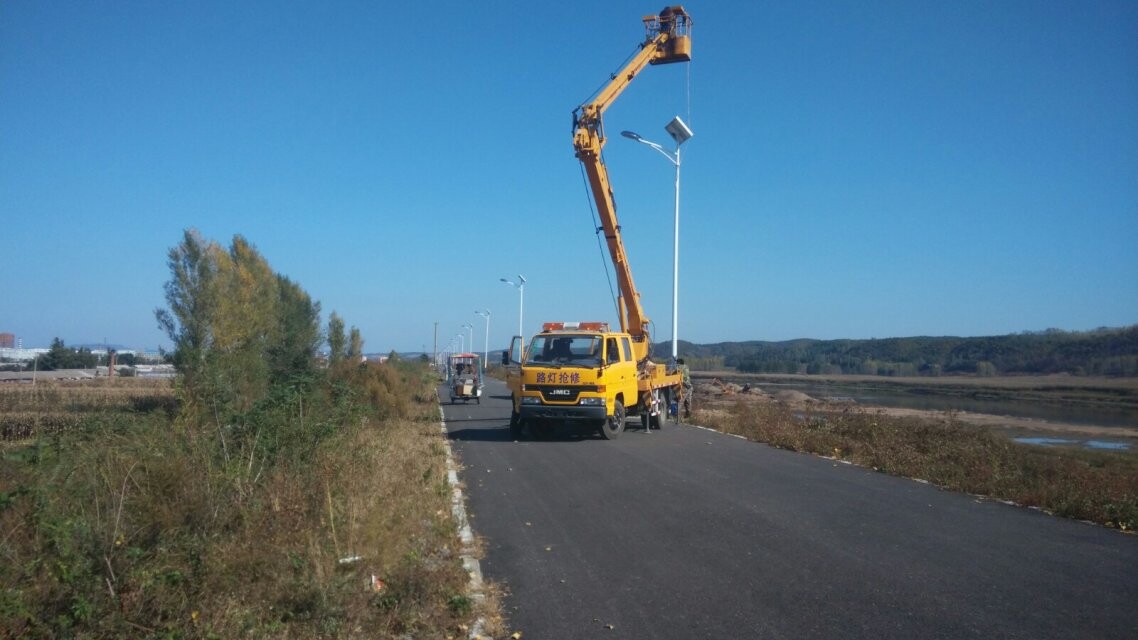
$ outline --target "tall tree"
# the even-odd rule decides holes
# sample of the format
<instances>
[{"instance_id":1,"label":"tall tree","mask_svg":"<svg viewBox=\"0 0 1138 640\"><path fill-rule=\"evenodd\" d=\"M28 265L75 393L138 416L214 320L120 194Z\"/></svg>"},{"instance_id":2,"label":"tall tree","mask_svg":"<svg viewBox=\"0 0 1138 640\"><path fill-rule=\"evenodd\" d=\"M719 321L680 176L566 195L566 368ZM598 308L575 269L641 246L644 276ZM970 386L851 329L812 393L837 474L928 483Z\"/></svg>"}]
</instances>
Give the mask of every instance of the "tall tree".
<instances>
[{"instance_id":1,"label":"tall tree","mask_svg":"<svg viewBox=\"0 0 1138 640\"><path fill-rule=\"evenodd\" d=\"M354 326L350 328L348 343L348 357L350 361L358 363L362 360L363 354L363 345L364 343L358 328Z\"/></svg>"},{"instance_id":2,"label":"tall tree","mask_svg":"<svg viewBox=\"0 0 1138 640\"><path fill-rule=\"evenodd\" d=\"M269 384L269 347L276 342L279 325L278 306L278 280L265 259L240 235L234 237L228 252L218 253L216 257L220 295L213 328L215 349L220 353L220 368L228 386L236 392L236 406L244 411L266 394Z\"/></svg>"},{"instance_id":3,"label":"tall tree","mask_svg":"<svg viewBox=\"0 0 1138 640\"><path fill-rule=\"evenodd\" d=\"M188 401L192 404L210 391L214 386L208 374L213 344L213 324L218 303L216 256L213 243L205 241L195 229L186 229L182 241L168 251L168 264L172 277L165 285L165 296L168 308L155 310L157 322L174 344L173 361L182 378Z\"/></svg>"},{"instance_id":4,"label":"tall tree","mask_svg":"<svg viewBox=\"0 0 1138 640\"><path fill-rule=\"evenodd\" d=\"M327 338L329 349L329 363L333 365L343 360L346 354L346 339L344 331L345 328L344 321L334 310L330 316L328 324L328 334Z\"/></svg>"},{"instance_id":5,"label":"tall tree","mask_svg":"<svg viewBox=\"0 0 1138 640\"><path fill-rule=\"evenodd\" d=\"M279 382L311 372L315 355L322 341L319 318L320 304L311 300L309 296L300 286L284 276L278 276L278 338L269 349L270 372L274 382Z\"/></svg>"}]
</instances>

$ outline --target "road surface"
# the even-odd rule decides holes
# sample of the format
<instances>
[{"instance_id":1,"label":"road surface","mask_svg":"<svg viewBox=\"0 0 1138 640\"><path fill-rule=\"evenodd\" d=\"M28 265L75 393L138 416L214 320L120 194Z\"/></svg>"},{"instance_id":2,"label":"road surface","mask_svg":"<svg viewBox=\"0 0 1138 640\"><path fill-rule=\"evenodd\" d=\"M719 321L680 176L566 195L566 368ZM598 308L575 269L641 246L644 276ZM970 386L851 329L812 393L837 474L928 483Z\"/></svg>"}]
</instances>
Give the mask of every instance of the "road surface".
<instances>
[{"instance_id":1,"label":"road surface","mask_svg":"<svg viewBox=\"0 0 1138 640\"><path fill-rule=\"evenodd\" d=\"M668 426L645 434L634 419L618 441L568 436L548 441L511 441L508 428L509 400L504 383L490 379L482 404L450 405L444 387L439 388L449 435L460 462L472 527L485 540L484 576L509 590L504 606L511 630L533 639L850 638L1138 638L1138 537L1029 510L939 490L931 486L812 456L785 451L689 426Z\"/></svg>"}]
</instances>

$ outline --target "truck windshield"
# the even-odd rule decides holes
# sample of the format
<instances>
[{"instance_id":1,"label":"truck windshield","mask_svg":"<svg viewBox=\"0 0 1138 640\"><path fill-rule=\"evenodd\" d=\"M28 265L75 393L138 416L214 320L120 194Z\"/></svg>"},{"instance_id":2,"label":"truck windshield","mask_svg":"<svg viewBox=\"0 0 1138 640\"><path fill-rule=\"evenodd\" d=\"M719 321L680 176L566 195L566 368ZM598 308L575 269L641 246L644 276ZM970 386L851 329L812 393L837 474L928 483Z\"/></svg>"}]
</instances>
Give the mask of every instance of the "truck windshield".
<instances>
[{"instance_id":1,"label":"truck windshield","mask_svg":"<svg viewBox=\"0 0 1138 640\"><path fill-rule=\"evenodd\" d=\"M525 364L538 365L561 365L593 367L601 365L602 343L602 336L592 335L540 335L535 337L528 352Z\"/></svg>"}]
</instances>

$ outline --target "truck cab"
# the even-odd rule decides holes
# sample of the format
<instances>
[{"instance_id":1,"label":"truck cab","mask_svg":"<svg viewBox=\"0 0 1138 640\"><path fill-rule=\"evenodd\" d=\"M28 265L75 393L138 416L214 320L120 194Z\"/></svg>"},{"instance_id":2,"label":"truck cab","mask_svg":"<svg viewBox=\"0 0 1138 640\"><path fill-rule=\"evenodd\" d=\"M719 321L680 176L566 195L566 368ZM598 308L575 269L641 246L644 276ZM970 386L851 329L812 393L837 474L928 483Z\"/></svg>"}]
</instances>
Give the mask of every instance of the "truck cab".
<instances>
[{"instance_id":1,"label":"truck cab","mask_svg":"<svg viewBox=\"0 0 1138 640\"><path fill-rule=\"evenodd\" d=\"M516 337L511 349L503 353L503 363L509 367L507 379L513 402L510 426L516 439L527 426L534 437L545 438L562 422L587 431L597 430L606 439L616 438L623 431L626 416L639 414L643 408L648 408L645 397L654 397L645 383L634 354L632 337L629 333L610 331L606 322L586 323L546 323L541 332L534 336L524 354L519 348L520 337Z\"/></svg>"}]
</instances>

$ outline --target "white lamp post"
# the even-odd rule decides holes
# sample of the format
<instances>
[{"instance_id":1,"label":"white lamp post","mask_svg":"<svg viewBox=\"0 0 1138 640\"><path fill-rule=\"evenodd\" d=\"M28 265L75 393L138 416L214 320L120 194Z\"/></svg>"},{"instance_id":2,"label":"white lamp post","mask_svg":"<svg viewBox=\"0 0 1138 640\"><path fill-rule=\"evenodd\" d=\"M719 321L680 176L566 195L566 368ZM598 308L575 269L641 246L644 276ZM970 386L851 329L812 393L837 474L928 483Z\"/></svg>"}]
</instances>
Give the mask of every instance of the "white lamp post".
<instances>
[{"instance_id":1,"label":"white lamp post","mask_svg":"<svg viewBox=\"0 0 1138 640\"><path fill-rule=\"evenodd\" d=\"M461 334L461 330L456 336L460 343L459 349L459 353L466 353L465 344L465 336Z\"/></svg>"},{"instance_id":2,"label":"white lamp post","mask_svg":"<svg viewBox=\"0 0 1138 640\"><path fill-rule=\"evenodd\" d=\"M648 140L631 131L622 131L623 136L644 144L656 150L669 160L675 166L675 190L673 280L672 327L671 354L674 361L678 355L678 262L679 240L680 188L680 173L681 163L680 146L694 135L690 128L677 116L666 125L665 129L673 139L676 145L674 155L668 152L659 144Z\"/></svg>"},{"instance_id":3,"label":"white lamp post","mask_svg":"<svg viewBox=\"0 0 1138 640\"><path fill-rule=\"evenodd\" d=\"M462 327L468 330L469 338L469 348L470 352L474 352L473 340L473 336L472 334L473 328L471 323L464 323Z\"/></svg>"},{"instance_id":4,"label":"white lamp post","mask_svg":"<svg viewBox=\"0 0 1138 640\"><path fill-rule=\"evenodd\" d=\"M524 287L526 280L524 276L519 273L517 282L504 278L500 278L500 281L514 287L518 288L519 292L519 316L518 335L523 337L524 341L523 326L524 292Z\"/></svg>"},{"instance_id":5,"label":"white lamp post","mask_svg":"<svg viewBox=\"0 0 1138 640\"><path fill-rule=\"evenodd\" d=\"M488 357L488 334L491 315L491 311L487 309L483 311L475 310L474 313L485 318L484 358L484 366Z\"/></svg>"}]
</instances>

